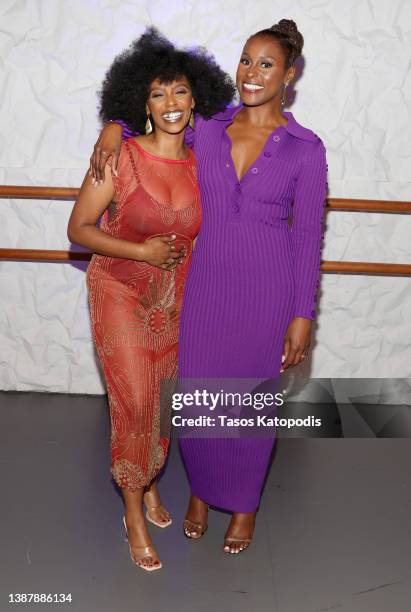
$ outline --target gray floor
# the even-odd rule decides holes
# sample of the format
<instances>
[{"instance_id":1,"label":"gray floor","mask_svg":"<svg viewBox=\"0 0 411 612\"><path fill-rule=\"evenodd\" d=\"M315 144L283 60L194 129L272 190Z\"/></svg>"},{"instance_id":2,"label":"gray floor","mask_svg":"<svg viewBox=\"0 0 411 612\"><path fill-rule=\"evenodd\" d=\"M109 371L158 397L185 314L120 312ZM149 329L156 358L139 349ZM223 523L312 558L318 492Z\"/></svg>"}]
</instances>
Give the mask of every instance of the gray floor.
<instances>
[{"instance_id":1,"label":"gray floor","mask_svg":"<svg viewBox=\"0 0 411 612\"><path fill-rule=\"evenodd\" d=\"M247 552L237 556L225 555L220 549L228 515L211 510L208 532L202 541L192 542L183 537L181 525L189 489L174 439L166 472L159 486L175 521L166 531L150 526L165 567L149 575L132 564L122 528L122 501L109 476L109 421L105 397L5 392L0 393L1 434L0 454L3 498L1 506L1 611L23 607L9 604L9 593L72 593L72 604L25 604L23 609L50 610L67 608L74 612L113 611L219 612L229 607L238 611L269 612L408 612L411 608L411 439L278 439L273 465L266 484L253 543Z\"/></svg>"}]
</instances>

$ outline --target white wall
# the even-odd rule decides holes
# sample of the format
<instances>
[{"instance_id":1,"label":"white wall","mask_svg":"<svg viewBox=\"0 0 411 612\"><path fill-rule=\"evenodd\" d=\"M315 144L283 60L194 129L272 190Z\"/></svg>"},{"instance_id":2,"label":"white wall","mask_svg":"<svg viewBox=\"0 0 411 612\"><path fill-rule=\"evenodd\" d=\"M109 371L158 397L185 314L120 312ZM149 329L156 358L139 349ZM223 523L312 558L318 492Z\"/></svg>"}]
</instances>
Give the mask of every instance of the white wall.
<instances>
[{"instance_id":1,"label":"white wall","mask_svg":"<svg viewBox=\"0 0 411 612\"><path fill-rule=\"evenodd\" d=\"M152 22L179 44L205 44L224 68L234 74L241 47L248 34L284 18L294 18L305 38L303 73L295 85L296 99L290 109L298 121L320 134L328 149L329 196L340 197L411 200L410 168L411 158L411 89L409 63L411 52L411 3L404 0L315 0L261 0L246 4L243 0L146 0L0 0L0 184L80 186L98 130L96 91L111 60ZM93 393L104 393L91 339L84 276L85 263L62 264L0 262L0 388L8 389ZM321 299L311 371L311 377L406 377L411 375L411 278L322 274ZM404 215L328 212L323 259L411 263L410 218ZM1 247L67 249L66 228L72 202L0 200Z\"/></svg>"}]
</instances>

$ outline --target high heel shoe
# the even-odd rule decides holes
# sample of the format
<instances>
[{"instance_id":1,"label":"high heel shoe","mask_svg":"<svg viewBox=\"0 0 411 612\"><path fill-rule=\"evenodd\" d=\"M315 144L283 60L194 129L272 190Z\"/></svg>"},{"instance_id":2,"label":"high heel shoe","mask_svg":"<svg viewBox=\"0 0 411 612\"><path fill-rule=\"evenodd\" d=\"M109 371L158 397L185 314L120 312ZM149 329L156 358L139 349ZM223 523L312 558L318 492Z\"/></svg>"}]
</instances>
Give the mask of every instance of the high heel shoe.
<instances>
[{"instance_id":1,"label":"high heel shoe","mask_svg":"<svg viewBox=\"0 0 411 612\"><path fill-rule=\"evenodd\" d=\"M150 511L156 510L162 506L161 502L155 506L149 506L145 501L143 497L143 499L146 509L146 513L145 515L147 520L151 523L161 528L165 528L172 524L172 519L170 518L167 520L163 522L156 521L150 514ZM145 497L149 496L152 494L150 492L146 492ZM157 493L157 497L158 501L160 499Z\"/></svg>"},{"instance_id":2,"label":"high heel shoe","mask_svg":"<svg viewBox=\"0 0 411 612\"><path fill-rule=\"evenodd\" d=\"M128 539L128 532L125 519L125 516L123 516L123 522L127 538L129 545L130 552L130 556L133 562L139 567L147 571L154 571L159 569L162 567L162 563L158 558L156 559L156 555L154 547L150 546L134 546L133 548L143 549L143 554L139 559L135 559L132 553L132 549L130 543ZM149 559L156 560L151 566L145 565L141 563L144 559Z\"/></svg>"},{"instance_id":3,"label":"high heel shoe","mask_svg":"<svg viewBox=\"0 0 411 612\"><path fill-rule=\"evenodd\" d=\"M150 511L158 509L161 505L160 503L160 505L151 507L146 506L146 513L145 515L147 520L153 524L161 528L165 528L172 524L172 520L171 518L167 521L163 522L159 522L152 518L149 513Z\"/></svg>"},{"instance_id":4,"label":"high heel shoe","mask_svg":"<svg viewBox=\"0 0 411 612\"><path fill-rule=\"evenodd\" d=\"M202 523L195 523L189 519L185 519L183 523L183 531L185 536L189 539L198 540L204 535L208 528L208 524L203 525ZM189 525L194 526L195 529L189 528ZM207 510L209 510L209 505L207 505ZM195 532L195 536L191 535Z\"/></svg>"}]
</instances>

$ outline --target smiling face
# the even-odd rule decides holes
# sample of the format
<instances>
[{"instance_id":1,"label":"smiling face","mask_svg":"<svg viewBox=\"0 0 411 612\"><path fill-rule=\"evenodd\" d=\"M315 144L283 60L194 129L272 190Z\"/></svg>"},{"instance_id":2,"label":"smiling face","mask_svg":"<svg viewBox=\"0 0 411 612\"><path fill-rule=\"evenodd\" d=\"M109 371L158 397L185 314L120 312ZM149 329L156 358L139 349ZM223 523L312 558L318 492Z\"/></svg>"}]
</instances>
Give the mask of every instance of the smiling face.
<instances>
[{"instance_id":1,"label":"smiling face","mask_svg":"<svg viewBox=\"0 0 411 612\"><path fill-rule=\"evenodd\" d=\"M172 134L176 134L182 131L188 124L192 110L195 104L189 83L185 76L181 76L169 83L161 83L157 78L151 83L146 108L146 112L151 114L151 118L154 124L156 129Z\"/></svg>"},{"instance_id":2,"label":"smiling face","mask_svg":"<svg viewBox=\"0 0 411 612\"><path fill-rule=\"evenodd\" d=\"M296 73L294 67L285 70L285 54L277 40L272 35L258 35L250 38L244 47L239 63L236 76L236 83L242 102L249 106L258 106L277 99L279 106L282 92L285 83L289 83Z\"/></svg>"}]
</instances>

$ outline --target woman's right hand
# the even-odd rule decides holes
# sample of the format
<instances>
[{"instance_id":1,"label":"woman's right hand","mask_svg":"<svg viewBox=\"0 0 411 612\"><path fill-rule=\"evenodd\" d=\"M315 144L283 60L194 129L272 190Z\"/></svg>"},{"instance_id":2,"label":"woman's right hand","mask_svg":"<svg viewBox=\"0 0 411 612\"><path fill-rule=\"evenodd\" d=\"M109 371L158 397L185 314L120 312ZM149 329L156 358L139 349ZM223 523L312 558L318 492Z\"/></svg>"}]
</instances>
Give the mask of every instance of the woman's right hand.
<instances>
[{"instance_id":1,"label":"woman's right hand","mask_svg":"<svg viewBox=\"0 0 411 612\"><path fill-rule=\"evenodd\" d=\"M182 259L186 254L184 247L179 250L177 250L175 245L172 244L176 238L175 234L170 236L159 236L148 238L141 246L142 259L151 265L166 270L171 270L177 266L177 264L182 262Z\"/></svg>"},{"instance_id":2,"label":"woman's right hand","mask_svg":"<svg viewBox=\"0 0 411 612\"><path fill-rule=\"evenodd\" d=\"M105 174L104 169L108 159L112 156L112 168L115 175L117 175L117 168L118 158L121 146L122 138L122 126L114 121L106 125L101 132L95 145L93 153L90 159L89 175L93 177L93 185L97 185L104 182Z\"/></svg>"}]
</instances>

